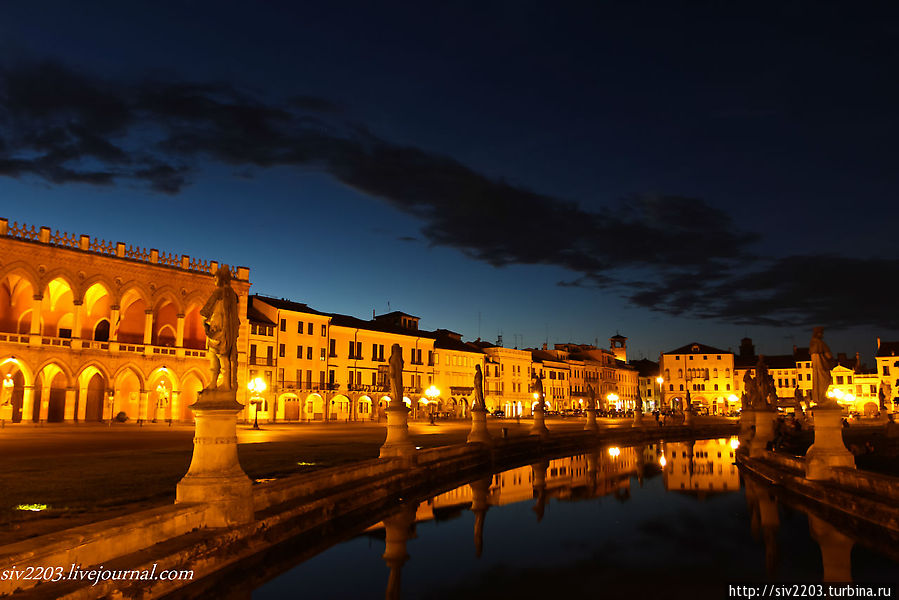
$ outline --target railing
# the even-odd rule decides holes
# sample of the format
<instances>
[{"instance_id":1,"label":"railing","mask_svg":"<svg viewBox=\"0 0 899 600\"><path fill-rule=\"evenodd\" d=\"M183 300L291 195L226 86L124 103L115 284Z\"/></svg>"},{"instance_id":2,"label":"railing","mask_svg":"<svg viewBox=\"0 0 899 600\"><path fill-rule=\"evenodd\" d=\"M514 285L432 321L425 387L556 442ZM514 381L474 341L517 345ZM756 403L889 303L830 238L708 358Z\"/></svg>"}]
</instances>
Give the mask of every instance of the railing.
<instances>
[{"instance_id":1,"label":"railing","mask_svg":"<svg viewBox=\"0 0 899 600\"><path fill-rule=\"evenodd\" d=\"M249 360L249 364L255 366L274 366L274 359L266 357L265 358L259 357L253 357L251 356Z\"/></svg>"},{"instance_id":2,"label":"railing","mask_svg":"<svg viewBox=\"0 0 899 600\"><path fill-rule=\"evenodd\" d=\"M202 358L206 357L206 350L201 350L132 343L71 338L64 338L41 335L40 340L41 346L45 347L72 348L74 342L80 343L81 350L96 350L109 351L112 343L117 345L117 351L139 354L146 354L149 348L152 355L167 356L177 356L180 349L185 357ZM31 335L5 332L0 332L0 342L13 343L26 345L30 343Z\"/></svg>"},{"instance_id":3,"label":"railing","mask_svg":"<svg viewBox=\"0 0 899 600\"><path fill-rule=\"evenodd\" d=\"M207 274L215 272L219 267L219 262L198 259L170 252L160 252L155 249L148 249L132 245L126 245L122 242L112 242L91 237L87 235L78 235L57 230L52 231L47 227L38 227L16 222L10 225L7 219L0 219L0 236L41 243L57 247L94 253L106 256L122 258ZM229 267L233 279L248 280L250 271L244 267Z\"/></svg>"}]
</instances>

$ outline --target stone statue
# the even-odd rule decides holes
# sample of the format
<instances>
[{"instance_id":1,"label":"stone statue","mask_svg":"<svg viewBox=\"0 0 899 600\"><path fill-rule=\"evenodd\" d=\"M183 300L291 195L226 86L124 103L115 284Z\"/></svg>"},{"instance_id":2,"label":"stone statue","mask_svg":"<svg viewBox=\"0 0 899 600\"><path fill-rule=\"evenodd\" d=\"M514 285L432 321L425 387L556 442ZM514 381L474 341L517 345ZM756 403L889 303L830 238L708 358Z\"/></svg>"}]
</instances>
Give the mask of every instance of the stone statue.
<instances>
[{"instance_id":1,"label":"stone statue","mask_svg":"<svg viewBox=\"0 0 899 600\"><path fill-rule=\"evenodd\" d=\"M537 407L541 409L545 408L545 396L544 392L543 381L535 372L534 376L534 389L538 396L536 400L538 403Z\"/></svg>"},{"instance_id":2,"label":"stone statue","mask_svg":"<svg viewBox=\"0 0 899 600\"><path fill-rule=\"evenodd\" d=\"M486 410L486 407L483 390L483 377L480 364L475 365L474 384L472 410Z\"/></svg>"},{"instance_id":3,"label":"stone statue","mask_svg":"<svg viewBox=\"0 0 899 600\"><path fill-rule=\"evenodd\" d=\"M685 412L692 414L693 414L693 406L692 401L691 392L688 390L686 394L685 407Z\"/></svg>"},{"instance_id":4,"label":"stone statue","mask_svg":"<svg viewBox=\"0 0 899 600\"><path fill-rule=\"evenodd\" d=\"M399 343L394 343L391 348L391 352L388 363L390 386L391 386L392 402L388 408L399 409L405 407L403 397L403 374L404 362L402 356L402 349Z\"/></svg>"},{"instance_id":5,"label":"stone statue","mask_svg":"<svg viewBox=\"0 0 899 600\"><path fill-rule=\"evenodd\" d=\"M229 267L222 265L215 274L216 288L200 312L205 330L210 358L212 378L210 385L205 389L214 390L219 388L218 380L220 373L222 377L221 389L237 391L237 343L239 323L239 302L237 294L231 287L231 275Z\"/></svg>"},{"instance_id":6,"label":"stone statue","mask_svg":"<svg viewBox=\"0 0 899 600\"><path fill-rule=\"evenodd\" d=\"M832 382L832 377L831 373L833 356L829 348L823 339L823 327L815 327L810 343L809 350L812 366L812 400L819 408L836 408L837 404L835 400L827 396L827 391Z\"/></svg>"},{"instance_id":7,"label":"stone statue","mask_svg":"<svg viewBox=\"0 0 899 600\"><path fill-rule=\"evenodd\" d=\"M880 404L880 410L884 411L888 410L887 403L891 397L891 388L890 384L885 381L881 381L878 392L878 396Z\"/></svg>"},{"instance_id":8,"label":"stone statue","mask_svg":"<svg viewBox=\"0 0 899 600\"><path fill-rule=\"evenodd\" d=\"M586 394L588 398L588 410L596 410L596 396L595 391L592 385L588 384L586 388Z\"/></svg>"},{"instance_id":9,"label":"stone statue","mask_svg":"<svg viewBox=\"0 0 899 600\"><path fill-rule=\"evenodd\" d=\"M805 397L802 391L798 385L794 390L795 410L803 411L808 407L803 405Z\"/></svg>"},{"instance_id":10,"label":"stone statue","mask_svg":"<svg viewBox=\"0 0 899 600\"><path fill-rule=\"evenodd\" d=\"M744 391L741 395L741 410L744 411L750 409L750 399L747 393ZM744 378L744 386L745 384L745 376ZM747 374L748 376L748 371Z\"/></svg>"},{"instance_id":11,"label":"stone statue","mask_svg":"<svg viewBox=\"0 0 899 600\"><path fill-rule=\"evenodd\" d=\"M643 412L643 401L641 396L638 392L638 394L635 401L635 406L636 412L641 413Z\"/></svg>"}]
</instances>

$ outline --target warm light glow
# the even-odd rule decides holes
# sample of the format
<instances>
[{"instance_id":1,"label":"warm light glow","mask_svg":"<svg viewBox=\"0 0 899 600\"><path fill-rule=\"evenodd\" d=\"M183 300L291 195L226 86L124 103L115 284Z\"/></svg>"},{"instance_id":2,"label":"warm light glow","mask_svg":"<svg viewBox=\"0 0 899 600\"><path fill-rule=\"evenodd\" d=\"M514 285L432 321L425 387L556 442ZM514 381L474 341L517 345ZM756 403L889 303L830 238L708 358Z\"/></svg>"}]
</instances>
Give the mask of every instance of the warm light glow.
<instances>
[{"instance_id":1,"label":"warm light glow","mask_svg":"<svg viewBox=\"0 0 899 600\"><path fill-rule=\"evenodd\" d=\"M535 400L539 399L539 396L537 392L535 392L533 393L533 397Z\"/></svg>"},{"instance_id":2,"label":"warm light glow","mask_svg":"<svg viewBox=\"0 0 899 600\"><path fill-rule=\"evenodd\" d=\"M607 399L612 402L616 402L619 400L619 396L614 393L610 393L607 395Z\"/></svg>"},{"instance_id":3,"label":"warm light glow","mask_svg":"<svg viewBox=\"0 0 899 600\"><path fill-rule=\"evenodd\" d=\"M45 504L40 504L34 503L32 504L21 504L16 506L16 510L22 511L26 511L37 512L46 510L49 506Z\"/></svg>"},{"instance_id":4,"label":"warm light glow","mask_svg":"<svg viewBox=\"0 0 899 600\"><path fill-rule=\"evenodd\" d=\"M267 385L264 379L260 377L257 377L247 383L247 387L249 391L258 394L263 392L267 389Z\"/></svg>"},{"instance_id":5,"label":"warm light glow","mask_svg":"<svg viewBox=\"0 0 899 600\"><path fill-rule=\"evenodd\" d=\"M739 399L736 395L732 394L728 397L728 399L731 403L735 403L739 401Z\"/></svg>"},{"instance_id":6,"label":"warm light glow","mask_svg":"<svg viewBox=\"0 0 899 600\"><path fill-rule=\"evenodd\" d=\"M661 456L659 460L660 466L664 468L666 466L667 462L665 456Z\"/></svg>"},{"instance_id":7,"label":"warm light glow","mask_svg":"<svg viewBox=\"0 0 899 600\"><path fill-rule=\"evenodd\" d=\"M12 363L18 365L19 363L17 359L12 357L4 360L5 361L0 362L0 365L8 363Z\"/></svg>"},{"instance_id":8,"label":"warm light glow","mask_svg":"<svg viewBox=\"0 0 899 600\"><path fill-rule=\"evenodd\" d=\"M664 381L663 377L660 376L656 378L656 382L660 385L661 385L665 382Z\"/></svg>"},{"instance_id":9,"label":"warm light glow","mask_svg":"<svg viewBox=\"0 0 899 600\"><path fill-rule=\"evenodd\" d=\"M411 399L407 397L403 397L403 401L406 406L406 407L411 408Z\"/></svg>"},{"instance_id":10,"label":"warm light glow","mask_svg":"<svg viewBox=\"0 0 899 600\"><path fill-rule=\"evenodd\" d=\"M739 440L735 437L732 437L730 441L730 445L732 449L737 450L735 449L739 448L740 444Z\"/></svg>"},{"instance_id":11,"label":"warm light glow","mask_svg":"<svg viewBox=\"0 0 899 600\"><path fill-rule=\"evenodd\" d=\"M433 385L432 385L425 391L425 395L432 400L436 398L440 395L440 390Z\"/></svg>"},{"instance_id":12,"label":"warm light glow","mask_svg":"<svg viewBox=\"0 0 899 600\"><path fill-rule=\"evenodd\" d=\"M610 447L608 450L609 455L612 457L618 457L620 454L620 448L618 447Z\"/></svg>"}]
</instances>

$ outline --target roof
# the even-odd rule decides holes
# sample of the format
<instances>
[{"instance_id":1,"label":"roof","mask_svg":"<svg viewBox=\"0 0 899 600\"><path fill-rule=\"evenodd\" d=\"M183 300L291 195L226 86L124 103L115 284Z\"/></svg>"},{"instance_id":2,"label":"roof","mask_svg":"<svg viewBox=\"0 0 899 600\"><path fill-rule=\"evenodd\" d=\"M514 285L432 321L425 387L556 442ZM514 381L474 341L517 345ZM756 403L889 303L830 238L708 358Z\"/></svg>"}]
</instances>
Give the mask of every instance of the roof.
<instances>
[{"instance_id":1,"label":"roof","mask_svg":"<svg viewBox=\"0 0 899 600\"><path fill-rule=\"evenodd\" d=\"M466 343L452 336L438 333L436 334L435 349L442 349L465 352L483 354L482 350L472 343Z\"/></svg>"},{"instance_id":2,"label":"roof","mask_svg":"<svg viewBox=\"0 0 899 600\"><path fill-rule=\"evenodd\" d=\"M609 338L611 340L627 340L628 338L619 334L616 334L616 335Z\"/></svg>"},{"instance_id":3,"label":"roof","mask_svg":"<svg viewBox=\"0 0 899 600\"><path fill-rule=\"evenodd\" d=\"M899 342L881 342L878 348L877 352L875 356L878 357L895 356L899 355Z\"/></svg>"},{"instance_id":4,"label":"roof","mask_svg":"<svg viewBox=\"0 0 899 600\"><path fill-rule=\"evenodd\" d=\"M328 316L328 314L311 308L305 304L292 301L281 298L275 298L254 294L250 296L251 299L258 299L274 307L279 309L325 316Z\"/></svg>"},{"instance_id":5,"label":"roof","mask_svg":"<svg viewBox=\"0 0 899 600\"><path fill-rule=\"evenodd\" d=\"M533 362L554 362L565 363L565 359L560 358L554 354L548 351L540 350L531 350L532 358Z\"/></svg>"},{"instance_id":6,"label":"roof","mask_svg":"<svg viewBox=\"0 0 899 600\"><path fill-rule=\"evenodd\" d=\"M648 359L631 360L630 363L631 366L637 369L640 377L657 377L660 373L659 363Z\"/></svg>"},{"instance_id":7,"label":"roof","mask_svg":"<svg viewBox=\"0 0 899 600\"><path fill-rule=\"evenodd\" d=\"M275 326L275 323L266 317L266 316L253 306L251 302L247 305L247 318L250 322L263 324Z\"/></svg>"},{"instance_id":8,"label":"roof","mask_svg":"<svg viewBox=\"0 0 899 600\"><path fill-rule=\"evenodd\" d=\"M396 334L411 337L420 337L425 338L434 339L438 336L432 332L398 326L386 321L377 321L365 320L350 316L337 313L321 313L331 317L331 325L340 326L365 330Z\"/></svg>"},{"instance_id":9,"label":"roof","mask_svg":"<svg viewBox=\"0 0 899 600\"><path fill-rule=\"evenodd\" d=\"M376 315L375 318L378 319L384 318L401 316L402 317L407 317L416 319L420 319L420 317L399 311L391 311L393 312L385 313L380 315Z\"/></svg>"},{"instance_id":10,"label":"roof","mask_svg":"<svg viewBox=\"0 0 899 600\"><path fill-rule=\"evenodd\" d=\"M732 352L723 350L696 342L694 342L678 348L664 353L665 355L688 354L732 354Z\"/></svg>"}]
</instances>

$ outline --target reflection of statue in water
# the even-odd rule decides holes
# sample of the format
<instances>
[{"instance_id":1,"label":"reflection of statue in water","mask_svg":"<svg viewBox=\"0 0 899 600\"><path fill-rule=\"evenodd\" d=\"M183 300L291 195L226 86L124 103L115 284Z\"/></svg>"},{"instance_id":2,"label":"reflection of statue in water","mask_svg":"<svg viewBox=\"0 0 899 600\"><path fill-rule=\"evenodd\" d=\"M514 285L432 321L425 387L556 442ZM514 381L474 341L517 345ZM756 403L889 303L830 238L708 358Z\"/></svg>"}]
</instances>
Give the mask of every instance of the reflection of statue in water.
<instances>
[{"instance_id":1,"label":"reflection of statue in water","mask_svg":"<svg viewBox=\"0 0 899 600\"><path fill-rule=\"evenodd\" d=\"M823 327L815 327L809 348L812 365L812 400L818 407L827 408L836 408L836 401L827 397L827 391L832 382L831 370L833 356L828 346L823 340Z\"/></svg>"},{"instance_id":2,"label":"reflection of statue in water","mask_svg":"<svg viewBox=\"0 0 899 600\"><path fill-rule=\"evenodd\" d=\"M483 391L483 377L480 364L475 365L475 371L473 385L474 383L472 410L486 410L486 408Z\"/></svg>"},{"instance_id":3,"label":"reflection of statue in water","mask_svg":"<svg viewBox=\"0 0 899 600\"><path fill-rule=\"evenodd\" d=\"M211 383L206 389L214 390L218 388L218 377L222 375L222 390L237 390L237 343L239 323L239 303L237 293L230 287L231 277L230 269L223 265L215 274L216 289L209 298L199 314L203 317L210 358L212 377Z\"/></svg>"},{"instance_id":4,"label":"reflection of statue in water","mask_svg":"<svg viewBox=\"0 0 899 600\"><path fill-rule=\"evenodd\" d=\"M394 343L391 348L391 352L388 363L389 372L388 370L392 396L388 409L399 409L405 407L403 397L403 372L404 362L402 356L402 349L399 343Z\"/></svg>"}]
</instances>

